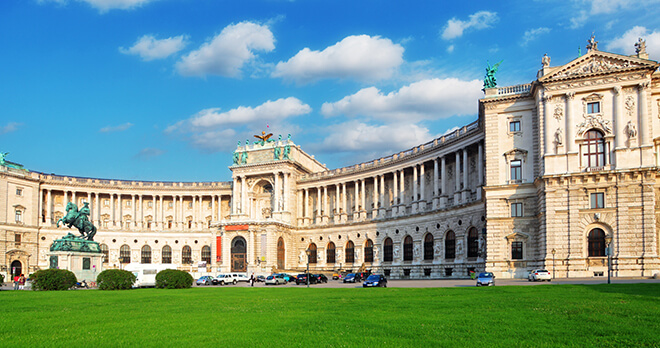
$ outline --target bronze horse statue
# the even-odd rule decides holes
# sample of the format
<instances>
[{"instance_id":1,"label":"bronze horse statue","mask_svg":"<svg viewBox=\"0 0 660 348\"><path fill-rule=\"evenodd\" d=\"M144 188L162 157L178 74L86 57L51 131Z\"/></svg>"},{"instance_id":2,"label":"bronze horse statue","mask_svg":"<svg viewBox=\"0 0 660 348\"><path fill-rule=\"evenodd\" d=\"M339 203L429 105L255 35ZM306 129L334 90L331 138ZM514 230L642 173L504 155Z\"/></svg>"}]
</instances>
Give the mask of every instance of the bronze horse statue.
<instances>
[{"instance_id":1,"label":"bronze horse statue","mask_svg":"<svg viewBox=\"0 0 660 348\"><path fill-rule=\"evenodd\" d=\"M84 207L79 210L76 204L72 202L68 202L66 208L67 214L56 222L58 228L61 221L70 228L73 226L77 228L81 235L79 235L87 240L92 241L97 231L96 227L89 221L88 217L90 213L90 210L87 202L84 203Z\"/></svg>"}]
</instances>

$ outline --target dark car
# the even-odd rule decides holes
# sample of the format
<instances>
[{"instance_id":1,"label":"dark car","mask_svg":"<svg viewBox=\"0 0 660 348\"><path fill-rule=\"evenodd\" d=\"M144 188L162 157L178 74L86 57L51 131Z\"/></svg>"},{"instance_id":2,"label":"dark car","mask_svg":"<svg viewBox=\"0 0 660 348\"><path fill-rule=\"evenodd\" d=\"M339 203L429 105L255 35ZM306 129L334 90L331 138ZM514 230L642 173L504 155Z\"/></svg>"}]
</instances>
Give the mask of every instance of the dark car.
<instances>
[{"instance_id":1,"label":"dark car","mask_svg":"<svg viewBox=\"0 0 660 348\"><path fill-rule=\"evenodd\" d=\"M383 275L373 274L372 274L364 281L363 286L364 287L387 287L387 280Z\"/></svg>"},{"instance_id":2,"label":"dark car","mask_svg":"<svg viewBox=\"0 0 660 348\"><path fill-rule=\"evenodd\" d=\"M317 278L313 275L308 273L306 274L299 274L296 279L296 285L305 284L307 284L308 279L309 280L309 284L316 284L317 282Z\"/></svg>"},{"instance_id":3,"label":"dark car","mask_svg":"<svg viewBox=\"0 0 660 348\"><path fill-rule=\"evenodd\" d=\"M328 281L328 277L323 274L317 274L313 276L316 277L317 283L327 283Z\"/></svg>"},{"instance_id":4,"label":"dark car","mask_svg":"<svg viewBox=\"0 0 660 348\"><path fill-rule=\"evenodd\" d=\"M360 274L350 273L343 278L343 283L352 283L359 282L361 279L359 275Z\"/></svg>"},{"instance_id":5,"label":"dark car","mask_svg":"<svg viewBox=\"0 0 660 348\"><path fill-rule=\"evenodd\" d=\"M255 278L255 281L258 282L265 282L266 279L265 276L261 275L257 275Z\"/></svg>"},{"instance_id":6,"label":"dark car","mask_svg":"<svg viewBox=\"0 0 660 348\"><path fill-rule=\"evenodd\" d=\"M297 278L294 276L289 274L283 273L282 275L284 279L288 282L295 282Z\"/></svg>"}]
</instances>

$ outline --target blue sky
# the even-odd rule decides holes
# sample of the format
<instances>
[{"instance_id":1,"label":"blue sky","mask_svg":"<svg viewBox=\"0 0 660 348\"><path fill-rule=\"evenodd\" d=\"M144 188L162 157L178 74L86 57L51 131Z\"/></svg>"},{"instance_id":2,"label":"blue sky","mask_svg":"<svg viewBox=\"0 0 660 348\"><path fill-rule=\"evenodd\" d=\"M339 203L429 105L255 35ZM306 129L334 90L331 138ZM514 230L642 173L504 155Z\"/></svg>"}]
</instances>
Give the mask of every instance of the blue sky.
<instances>
[{"instance_id":1,"label":"blue sky","mask_svg":"<svg viewBox=\"0 0 660 348\"><path fill-rule=\"evenodd\" d=\"M212 0L5 0L0 2L0 152L11 152L7 158L31 170L63 175L134 180L200 181L225 181L231 178L229 167L236 144L268 128L275 136L292 134L292 140L331 169L362 162L409 148L476 120L486 63L503 61L497 76L499 86L532 82L546 52L552 59L551 66L564 64L575 58L593 32L599 42L599 50L632 55L638 36L646 39L650 59L660 60L660 1L604 0L547 1L442 1Z\"/></svg>"}]
</instances>

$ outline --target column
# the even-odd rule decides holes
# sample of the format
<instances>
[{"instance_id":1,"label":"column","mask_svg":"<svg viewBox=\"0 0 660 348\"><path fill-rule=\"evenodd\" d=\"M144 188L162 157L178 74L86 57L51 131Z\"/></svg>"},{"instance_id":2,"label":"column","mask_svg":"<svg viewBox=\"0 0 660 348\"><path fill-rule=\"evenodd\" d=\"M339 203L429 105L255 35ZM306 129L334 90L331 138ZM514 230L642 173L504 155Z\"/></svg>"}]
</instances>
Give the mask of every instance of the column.
<instances>
[{"instance_id":1,"label":"column","mask_svg":"<svg viewBox=\"0 0 660 348\"><path fill-rule=\"evenodd\" d=\"M354 204L353 215L355 221L358 218L360 209L359 204L359 180L355 180L354 200Z\"/></svg>"},{"instance_id":2,"label":"column","mask_svg":"<svg viewBox=\"0 0 660 348\"><path fill-rule=\"evenodd\" d=\"M211 220L213 221L217 221L220 220L216 218L217 206L216 199L216 195L212 195L210 196L211 200Z\"/></svg>"},{"instance_id":3,"label":"column","mask_svg":"<svg viewBox=\"0 0 660 348\"><path fill-rule=\"evenodd\" d=\"M242 214L247 215L249 212L248 202L247 195L247 180L246 176L242 176L241 179L241 184L242 188L241 195L241 210Z\"/></svg>"},{"instance_id":4,"label":"column","mask_svg":"<svg viewBox=\"0 0 660 348\"><path fill-rule=\"evenodd\" d=\"M309 211L309 190L310 189L306 188L304 190L304 216L306 223L304 224L309 224L309 220L310 216Z\"/></svg>"},{"instance_id":5,"label":"column","mask_svg":"<svg viewBox=\"0 0 660 348\"><path fill-rule=\"evenodd\" d=\"M289 187L288 178L290 174L291 173L283 173L283 191L282 195L283 203L283 210L288 212L289 210L289 202L288 197Z\"/></svg>"},{"instance_id":6,"label":"column","mask_svg":"<svg viewBox=\"0 0 660 348\"><path fill-rule=\"evenodd\" d=\"M647 94L649 87L649 80L639 84L638 87L639 101L638 122L638 126L639 146L650 146L649 141L649 135L650 125L646 123L650 120L648 120L648 101ZM650 163L648 162L641 162L644 163Z\"/></svg>"},{"instance_id":7,"label":"column","mask_svg":"<svg viewBox=\"0 0 660 348\"><path fill-rule=\"evenodd\" d=\"M573 103L575 92L566 93L565 99L566 103L565 122L565 131L566 135L565 139L566 143L566 149L568 153L576 153L575 134L575 127L574 125L575 121L573 115ZM617 112L615 109L615 114ZM619 104L617 101L617 105Z\"/></svg>"},{"instance_id":8,"label":"column","mask_svg":"<svg viewBox=\"0 0 660 348\"><path fill-rule=\"evenodd\" d=\"M393 174L393 191L392 211L392 217L397 216L398 214L398 207L399 203L398 192L398 177L397 175L398 171L395 171L391 174Z\"/></svg>"},{"instance_id":9,"label":"column","mask_svg":"<svg viewBox=\"0 0 660 348\"><path fill-rule=\"evenodd\" d=\"M136 209L136 205L135 194L131 194L131 213L132 219L131 230L132 228L132 227L137 225Z\"/></svg>"},{"instance_id":10,"label":"column","mask_svg":"<svg viewBox=\"0 0 660 348\"><path fill-rule=\"evenodd\" d=\"M68 202L68 191L65 190L64 192L64 196L63 205L66 206Z\"/></svg>"},{"instance_id":11,"label":"column","mask_svg":"<svg viewBox=\"0 0 660 348\"><path fill-rule=\"evenodd\" d=\"M51 189L48 189L47 192L47 198L48 206L46 210L46 222L50 224L52 224L52 210L53 206L52 201L52 194Z\"/></svg>"},{"instance_id":12,"label":"column","mask_svg":"<svg viewBox=\"0 0 660 348\"><path fill-rule=\"evenodd\" d=\"M172 228L175 229L178 227L179 218L178 215L179 209L177 209L177 203L179 196L174 196L172 197L173 201L173 221Z\"/></svg>"},{"instance_id":13,"label":"column","mask_svg":"<svg viewBox=\"0 0 660 348\"><path fill-rule=\"evenodd\" d=\"M379 199L378 200L380 204L379 209L379 217L381 218L385 218L386 213L385 209L386 205L385 198L385 174L381 174L380 177L379 195Z\"/></svg>"},{"instance_id":14,"label":"column","mask_svg":"<svg viewBox=\"0 0 660 348\"><path fill-rule=\"evenodd\" d=\"M197 219L196 212L197 212L196 208L196 204L197 196L193 195L192 197L191 195L192 201L192 208L191 212L192 220L191 227L194 228L196 227ZM242 206L242 208L245 208L245 206Z\"/></svg>"},{"instance_id":15,"label":"column","mask_svg":"<svg viewBox=\"0 0 660 348\"><path fill-rule=\"evenodd\" d=\"M360 205L361 205L360 214L360 219L365 219L366 217L366 213L367 209L366 204L366 179L362 179L361 181L360 179L361 186Z\"/></svg>"},{"instance_id":16,"label":"column","mask_svg":"<svg viewBox=\"0 0 660 348\"><path fill-rule=\"evenodd\" d=\"M482 191L484 175L483 168L483 144L479 142L478 147L477 172L477 178L478 176L477 183L478 184L477 191L477 200L481 200L482 196Z\"/></svg>"},{"instance_id":17,"label":"column","mask_svg":"<svg viewBox=\"0 0 660 348\"><path fill-rule=\"evenodd\" d=\"M120 194L118 194L119 220L119 225L122 230L124 228L123 219L123 206L122 195Z\"/></svg>"},{"instance_id":18,"label":"column","mask_svg":"<svg viewBox=\"0 0 660 348\"><path fill-rule=\"evenodd\" d=\"M304 190L300 189L298 189L296 193L297 197L297 215L298 225L300 226L304 224L304 209L303 211Z\"/></svg>"},{"instance_id":19,"label":"column","mask_svg":"<svg viewBox=\"0 0 660 348\"><path fill-rule=\"evenodd\" d=\"M152 211L153 215L152 217L153 227L158 227L157 207L157 197L158 196L154 195L152 197Z\"/></svg>"},{"instance_id":20,"label":"column","mask_svg":"<svg viewBox=\"0 0 660 348\"><path fill-rule=\"evenodd\" d=\"M71 200L74 204L78 205L77 201L76 200L76 192L74 189L72 192L72 200Z\"/></svg>"},{"instance_id":21,"label":"column","mask_svg":"<svg viewBox=\"0 0 660 348\"><path fill-rule=\"evenodd\" d=\"M433 196L432 198L433 202L432 209L436 210L439 206L439 200L438 198L439 194L438 190L439 188L438 184L439 178L439 174L438 159L434 157L433 162L434 166L433 181Z\"/></svg>"},{"instance_id":22,"label":"column","mask_svg":"<svg viewBox=\"0 0 660 348\"><path fill-rule=\"evenodd\" d=\"M110 226L116 226L115 203L114 197L115 195L116 194L112 193L110 195L110 199L111 217L112 225Z\"/></svg>"},{"instance_id":23,"label":"column","mask_svg":"<svg viewBox=\"0 0 660 348\"><path fill-rule=\"evenodd\" d=\"M143 195L141 194L138 196L139 200L140 212L139 226L142 230L144 227L144 212L143 199Z\"/></svg>"},{"instance_id":24,"label":"column","mask_svg":"<svg viewBox=\"0 0 660 348\"><path fill-rule=\"evenodd\" d=\"M340 207L340 186L339 184L335 184L335 190L336 188L335 197L335 201L334 208L335 206L334 222L337 223L340 221L341 212Z\"/></svg>"},{"instance_id":25,"label":"column","mask_svg":"<svg viewBox=\"0 0 660 348\"><path fill-rule=\"evenodd\" d=\"M425 166L423 161L420 165L419 174L420 197L419 208L420 211L425 211L427 202L426 203L425 188Z\"/></svg>"},{"instance_id":26,"label":"column","mask_svg":"<svg viewBox=\"0 0 660 348\"><path fill-rule=\"evenodd\" d=\"M238 181L237 183L238 178L234 176L233 181L232 191L231 204L231 214L237 214L238 210L237 211L238 199L237 201L238 195Z\"/></svg>"},{"instance_id":27,"label":"column","mask_svg":"<svg viewBox=\"0 0 660 348\"><path fill-rule=\"evenodd\" d=\"M342 208L341 221L346 223L348 211L347 210L347 190L346 183L342 183Z\"/></svg>"},{"instance_id":28,"label":"column","mask_svg":"<svg viewBox=\"0 0 660 348\"><path fill-rule=\"evenodd\" d=\"M463 148L463 163L462 161L463 169L463 189L461 193L461 201L466 203L467 199L467 194L469 189L468 174L468 151L466 147L464 150Z\"/></svg>"},{"instance_id":29,"label":"column","mask_svg":"<svg viewBox=\"0 0 660 348\"><path fill-rule=\"evenodd\" d=\"M405 186L405 169L401 169L400 174L400 178L399 176L400 182L399 188L400 190L400 202L401 204L399 208L399 214L401 215L405 215L406 211L406 207Z\"/></svg>"},{"instance_id":30,"label":"column","mask_svg":"<svg viewBox=\"0 0 660 348\"><path fill-rule=\"evenodd\" d=\"M378 217L379 200L379 193L378 188L379 190L378 181L378 176L374 176L373 179L374 184L373 186L374 188L372 196L373 196L373 204L372 215L372 219L374 219Z\"/></svg>"},{"instance_id":31,"label":"column","mask_svg":"<svg viewBox=\"0 0 660 348\"><path fill-rule=\"evenodd\" d=\"M218 195L217 210L217 221L221 221L223 220L222 211L222 195Z\"/></svg>"},{"instance_id":32,"label":"column","mask_svg":"<svg viewBox=\"0 0 660 348\"><path fill-rule=\"evenodd\" d=\"M281 173L278 172L274 173L274 189L275 207L274 211L278 213L281 209L281 196L280 189L281 191L280 184L280 174Z\"/></svg>"},{"instance_id":33,"label":"column","mask_svg":"<svg viewBox=\"0 0 660 348\"><path fill-rule=\"evenodd\" d=\"M45 190L43 189L39 189L39 201L38 206L39 204L38 211L38 225L42 225L42 217L43 215L43 220L45 220L45 215L44 198Z\"/></svg>"},{"instance_id":34,"label":"column","mask_svg":"<svg viewBox=\"0 0 660 348\"><path fill-rule=\"evenodd\" d=\"M416 164L411 168L413 169L412 184L413 191L412 208L412 213L414 214L418 212L419 210L418 204L419 196L419 192L418 188L419 182L419 177L418 173L417 164Z\"/></svg>"},{"instance_id":35,"label":"column","mask_svg":"<svg viewBox=\"0 0 660 348\"><path fill-rule=\"evenodd\" d=\"M97 205L96 214L96 219L97 225L100 229L101 225L101 201L100 194L99 192L95 192L96 200L96 207Z\"/></svg>"},{"instance_id":36,"label":"column","mask_svg":"<svg viewBox=\"0 0 660 348\"><path fill-rule=\"evenodd\" d=\"M317 200L316 206L317 210L316 211L316 222L318 225L321 221L322 210L321 201L321 188L319 187L316 188L317 197L316 202Z\"/></svg>"},{"instance_id":37,"label":"column","mask_svg":"<svg viewBox=\"0 0 660 348\"><path fill-rule=\"evenodd\" d=\"M441 158L441 194L442 194L440 198L440 208L444 208L446 206L447 202L447 192L446 187L447 181L446 160L446 155Z\"/></svg>"},{"instance_id":38,"label":"column","mask_svg":"<svg viewBox=\"0 0 660 348\"><path fill-rule=\"evenodd\" d=\"M323 203L322 201L323 222L327 223L330 214L329 213L328 197L327 190L327 186L323 186Z\"/></svg>"},{"instance_id":39,"label":"column","mask_svg":"<svg viewBox=\"0 0 660 348\"><path fill-rule=\"evenodd\" d=\"M460 195L460 185L461 181L460 174L461 159L460 152L456 151L458 152L455 152L455 176L454 174L455 181L454 200L453 204L456 205L459 203Z\"/></svg>"},{"instance_id":40,"label":"column","mask_svg":"<svg viewBox=\"0 0 660 348\"><path fill-rule=\"evenodd\" d=\"M550 136L551 130L549 129L550 119L551 115L550 114L549 106L552 96L543 94L545 95L542 97L543 107L543 121L544 119L543 127L543 131L544 151L543 155L547 155L550 154L551 148L551 141Z\"/></svg>"},{"instance_id":41,"label":"column","mask_svg":"<svg viewBox=\"0 0 660 348\"><path fill-rule=\"evenodd\" d=\"M165 224L164 205L164 196L162 195L159 196L160 204L160 213L161 229L164 229L166 225Z\"/></svg>"}]
</instances>

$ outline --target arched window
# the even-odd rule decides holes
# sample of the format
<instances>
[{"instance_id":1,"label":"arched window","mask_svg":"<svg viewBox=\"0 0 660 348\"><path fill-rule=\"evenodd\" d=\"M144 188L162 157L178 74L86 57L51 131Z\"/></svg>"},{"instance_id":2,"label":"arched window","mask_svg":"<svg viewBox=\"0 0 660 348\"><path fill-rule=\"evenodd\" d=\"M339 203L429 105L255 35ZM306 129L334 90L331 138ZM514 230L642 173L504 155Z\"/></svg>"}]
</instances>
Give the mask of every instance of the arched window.
<instances>
[{"instance_id":1,"label":"arched window","mask_svg":"<svg viewBox=\"0 0 660 348\"><path fill-rule=\"evenodd\" d=\"M601 229L597 228L589 232L588 239L588 251L589 257L598 257L605 256L605 247L606 249L605 240L605 232Z\"/></svg>"},{"instance_id":2,"label":"arched window","mask_svg":"<svg viewBox=\"0 0 660 348\"><path fill-rule=\"evenodd\" d=\"M403 251L403 260L406 261L412 261L413 259L413 240L411 236L406 236L404 240Z\"/></svg>"},{"instance_id":3,"label":"arched window","mask_svg":"<svg viewBox=\"0 0 660 348\"><path fill-rule=\"evenodd\" d=\"M130 251L130 247L127 245L122 245L120 248L120 263L125 264L127 264L131 262Z\"/></svg>"},{"instance_id":4,"label":"arched window","mask_svg":"<svg viewBox=\"0 0 660 348\"><path fill-rule=\"evenodd\" d=\"M189 246L184 246L182 250L182 264L192 264L192 255L191 247Z\"/></svg>"},{"instance_id":5,"label":"arched window","mask_svg":"<svg viewBox=\"0 0 660 348\"><path fill-rule=\"evenodd\" d=\"M383 249L384 257L383 255L384 261L385 262L392 262L393 260L393 243L392 239L388 237L388 238L385 239Z\"/></svg>"},{"instance_id":6,"label":"arched window","mask_svg":"<svg viewBox=\"0 0 660 348\"><path fill-rule=\"evenodd\" d=\"M468 255L467 255L469 258L478 256L479 246L478 237L478 233L476 228L472 227L468 232L467 247L468 251Z\"/></svg>"},{"instance_id":7,"label":"arched window","mask_svg":"<svg viewBox=\"0 0 660 348\"><path fill-rule=\"evenodd\" d=\"M329 242L327 246L326 263L330 264L334 264L336 261L336 248L334 243L333 242Z\"/></svg>"},{"instance_id":8,"label":"arched window","mask_svg":"<svg viewBox=\"0 0 660 348\"><path fill-rule=\"evenodd\" d=\"M108 263L109 257L109 250L107 245L105 244L101 244L100 247L100 249L103 255L103 263Z\"/></svg>"},{"instance_id":9,"label":"arched window","mask_svg":"<svg viewBox=\"0 0 660 348\"><path fill-rule=\"evenodd\" d=\"M282 237L279 237L277 244L277 265L278 269L284 269L285 267L285 247L284 242Z\"/></svg>"},{"instance_id":10,"label":"arched window","mask_svg":"<svg viewBox=\"0 0 660 348\"><path fill-rule=\"evenodd\" d=\"M364 249L364 262L373 262L373 242L369 239L368 239L365 244Z\"/></svg>"},{"instance_id":11,"label":"arched window","mask_svg":"<svg viewBox=\"0 0 660 348\"><path fill-rule=\"evenodd\" d=\"M434 240L433 236L429 233L425 236L424 243L424 260L433 260L434 255L433 257Z\"/></svg>"},{"instance_id":12,"label":"arched window","mask_svg":"<svg viewBox=\"0 0 660 348\"><path fill-rule=\"evenodd\" d=\"M455 238L455 234L453 231L449 231L446 235L445 240L445 259L454 259L455 257L455 249L456 243Z\"/></svg>"},{"instance_id":13,"label":"arched window","mask_svg":"<svg viewBox=\"0 0 660 348\"><path fill-rule=\"evenodd\" d=\"M204 261L208 264L206 265L210 265L211 261L211 250L210 246L203 246L201 253L201 261Z\"/></svg>"},{"instance_id":14,"label":"arched window","mask_svg":"<svg viewBox=\"0 0 660 348\"><path fill-rule=\"evenodd\" d=\"M600 167L606 165L605 146L605 141L603 135L600 131L596 130L589 130L585 135L585 140L583 144L583 165L586 167Z\"/></svg>"},{"instance_id":15,"label":"arched window","mask_svg":"<svg viewBox=\"0 0 660 348\"><path fill-rule=\"evenodd\" d=\"M354 244L352 241L348 241L347 245L346 246L345 259L345 263L352 263L355 261L354 254Z\"/></svg>"},{"instance_id":16,"label":"arched window","mask_svg":"<svg viewBox=\"0 0 660 348\"><path fill-rule=\"evenodd\" d=\"M170 246L166 245L165 245L162 250L162 261L160 261L164 264L168 264L172 263L172 251Z\"/></svg>"},{"instance_id":17,"label":"arched window","mask_svg":"<svg viewBox=\"0 0 660 348\"><path fill-rule=\"evenodd\" d=\"M317 262L317 246L313 243L311 243L308 248L309 249L308 262L311 264L316 264Z\"/></svg>"},{"instance_id":18,"label":"arched window","mask_svg":"<svg viewBox=\"0 0 660 348\"><path fill-rule=\"evenodd\" d=\"M147 245L146 245L142 247L141 252L141 263L144 264L150 264L151 262L151 247Z\"/></svg>"}]
</instances>

